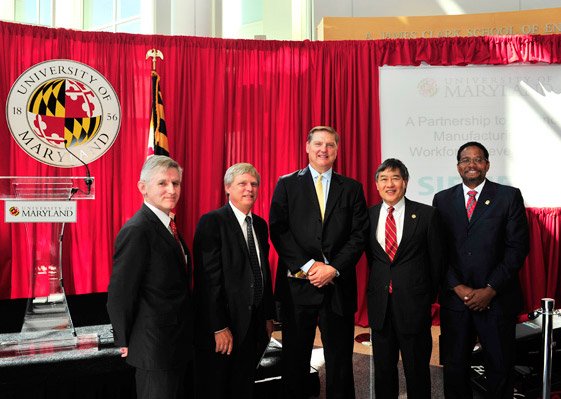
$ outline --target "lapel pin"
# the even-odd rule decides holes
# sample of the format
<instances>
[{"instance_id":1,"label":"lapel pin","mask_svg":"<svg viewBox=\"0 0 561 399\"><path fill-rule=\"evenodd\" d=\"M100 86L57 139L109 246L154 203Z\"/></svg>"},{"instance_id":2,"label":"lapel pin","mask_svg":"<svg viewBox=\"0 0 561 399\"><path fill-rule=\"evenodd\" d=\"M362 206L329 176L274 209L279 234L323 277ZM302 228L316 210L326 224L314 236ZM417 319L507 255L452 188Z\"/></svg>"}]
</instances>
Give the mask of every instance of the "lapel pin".
<instances>
[{"instance_id":1,"label":"lapel pin","mask_svg":"<svg viewBox=\"0 0 561 399\"><path fill-rule=\"evenodd\" d=\"M416 214L412 214L412 216L410 216L414 219L417 217Z\"/></svg>"},{"instance_id":2,"label":"lapel pin","mask_svg":"<svg viewBox=\"0 0 561 399\"><path fill-rule=\"evenodd\" d=\"M490 203L490 200L486 200L485 203L487 205L491 204Z\"/></svg>"}]
</instances>

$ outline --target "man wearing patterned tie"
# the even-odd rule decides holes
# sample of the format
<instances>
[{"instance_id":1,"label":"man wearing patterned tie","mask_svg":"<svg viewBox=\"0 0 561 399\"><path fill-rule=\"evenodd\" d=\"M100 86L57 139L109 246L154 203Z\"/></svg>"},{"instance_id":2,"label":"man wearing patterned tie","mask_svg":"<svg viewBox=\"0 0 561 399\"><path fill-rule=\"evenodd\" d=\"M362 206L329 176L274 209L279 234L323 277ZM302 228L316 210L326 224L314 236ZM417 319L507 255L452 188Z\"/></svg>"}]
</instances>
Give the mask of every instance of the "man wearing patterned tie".
<instances>
[{"instance_id":1,"label":"man wearing patterned tie","mask_svg":"<svg viewBox=\"0 0 561 399\"><path fill-rule=\"evenodd\" d=\"M367 296L369 323L372 330L372 337L375 377L376 399L397 399L399 394L398 363L400 350L407 384L407 397L411 399L431 399L430 361L432 345L431 328L431 304L435 302L442 275L443 258L438 215L433 207L409 200L405 196L409 175L407 168L401 161L391 158L384 161L376 170L376 185L383 202L369 208L370 230L366 251L370 272Z\"/></svg>"},{"instance_id":2,"label":"man wearing patterned tie","mask_svg":"<svg viewBox=\"0 0 561 399\"><path fill-rule=\"evenodd\" d=\"M268 229L265 220L250 212L257 198L260 179L258 172L250 163L240 163L232 166L225 172L224 185L229 201L225 206L201 216L196 229L193 246L195 269L195 318L197 327L195 333L196 355L195 364L197 397L208 399L239 398L252 399L256 368L273 332L274 303L268 258L269 254Z\"/></svg>"},{"instance_id":3,"label":"man wearing patterned tie","mask_svg":"<svg viewBox=\"0 0 561 399\"><path fill-rule=\"evenodd\" d=\"M485 177L490 166L488 150L479 142L468 142L460 147L457 154L457 168L463 183L436 194L432 202L441 215L447 253L447 273L439 298L441 306L441 358L444 368L444 385L445 397L449 399L463 399L472 398L470 379L470 358L477 337L483 349L487 387L487 398L504 399L513 397L515 328L517 315L522 307L522 294L518 274L529 250L529 229L523 199L519 189L490 181Z\"/></svg>"},{"instance_id":4,"label":"man wearing patterned tie","mask_svg":"<svg viewBox=\"0 0 561 399\"><path fill-rule=\"evenodd\" d=\"M326 397L332 399L351 399L355 398L352 360L354 339L354 317L357 307L356 265L364 250L365 236L368 229L368 218L363 189L359 182L334 172L332 168L337 156L339 136L333 128L319 125L309 132L306 145L309 163L306 168L279 178L272 199L270 214L270 225L271 239L279 256L275 294L281 302L282 336L282 371L283 399L302 399L308 397L307 384L310 371L310 361L317 326L319 325L326 363Z\"/></svg>"},{"instance_id":5,"label":"man wearing patterned tie","mask_svg":"<svg viewBox=\"0 0 561 399\"><path fill-rule=\"evenodd\" d=\"M138 399L178 398L190 397L185 393L192 388L185 385L191 360L193 356L192 343L192 302L190 290L191 276L191 262L188 249L178 233L171 212L179 201L182 170L178 163L166 156L152 156L145 161L137 187L145 200L143 206L121 229L116 239L112 273L108 290L107 308L113 328L114 340L129 364L136 368L136 379L137 395Z\"/></svg>"}]
</instances>

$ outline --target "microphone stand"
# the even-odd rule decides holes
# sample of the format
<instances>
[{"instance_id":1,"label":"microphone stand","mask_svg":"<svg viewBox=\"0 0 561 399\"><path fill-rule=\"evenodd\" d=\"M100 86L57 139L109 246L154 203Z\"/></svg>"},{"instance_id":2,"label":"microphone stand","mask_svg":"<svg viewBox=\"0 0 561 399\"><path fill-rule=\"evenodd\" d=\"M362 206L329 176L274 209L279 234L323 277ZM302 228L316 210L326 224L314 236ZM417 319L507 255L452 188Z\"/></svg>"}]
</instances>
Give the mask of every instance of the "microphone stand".
<instances>
[{"instance_id":1,"label":"microphone stand","mask_svg":"<svg viewBox=\"0 0 561 399\"><path fill-rule=\"evenodd\" d=\"M87 186L87 192L85 192L79 188L73 187L67 200L70 201L77 192L81 192L87 196L91 194L91 188L93 181L91 177L89 168L87 164L77 157L68 149L67 144L68 142L65 138L64 143L64 147L67 152L73 157L79 160L86 168L86 177L84 181ZM66 297L63 280L62 267L62 261L63 239L66 222L62 222L61 232L59 238L59 266L60 274L59 279L62 292L65 298ZM68 319L71 323L71 331L73 336L77 338L77 334L73 323L68 306L65 307Z\"/></svg>"}]
</instances>

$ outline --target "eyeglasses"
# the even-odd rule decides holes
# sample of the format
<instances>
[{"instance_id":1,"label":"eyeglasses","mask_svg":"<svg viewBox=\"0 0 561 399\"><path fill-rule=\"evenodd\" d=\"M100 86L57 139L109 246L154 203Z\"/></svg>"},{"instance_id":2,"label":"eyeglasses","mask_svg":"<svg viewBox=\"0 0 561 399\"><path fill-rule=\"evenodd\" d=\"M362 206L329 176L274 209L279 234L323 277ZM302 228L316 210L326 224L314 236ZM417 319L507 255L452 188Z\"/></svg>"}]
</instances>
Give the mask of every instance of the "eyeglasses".
<instances>
[{"instance_id":1,"label":"eyeglasses","mask_svg":"<svg viewBox=\"0 0 561 399\"><path fill-rule=\"evenodd\" d=\"M474 158L463 158L459 160L458 164L464 166L469 164L473 162L476 164L481 165L487 162L487 159L482 157L478 157Z\"/></svg>"}]
</instances>

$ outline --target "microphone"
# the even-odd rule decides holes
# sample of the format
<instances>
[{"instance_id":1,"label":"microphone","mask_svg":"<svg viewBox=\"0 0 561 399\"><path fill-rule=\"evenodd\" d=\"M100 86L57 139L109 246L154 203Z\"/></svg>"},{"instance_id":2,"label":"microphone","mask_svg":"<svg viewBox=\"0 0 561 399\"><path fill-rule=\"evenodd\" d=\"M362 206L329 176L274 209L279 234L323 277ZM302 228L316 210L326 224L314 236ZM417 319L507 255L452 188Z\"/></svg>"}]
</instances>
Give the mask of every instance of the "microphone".
<instances>
[{"instance_id":1,"label":"microphone","mask_svg":"<svg viewBox=\"0 0 561 399\"><path fill-rule=\"evenodd\" d=\"M93 182L93 179L91 178L90 171L88 165L79 158L74 155L69 149L66 144L68 143L67 139L64 139L64 147L68 153L81 162L86 168L86 178L84 179L86 186L87 184L88 189L87 193L77 188L72 188L72 195L79 191L86 195L86 196L90 194L91 192L91 186Z\"/></svg>"}]
</instances>

